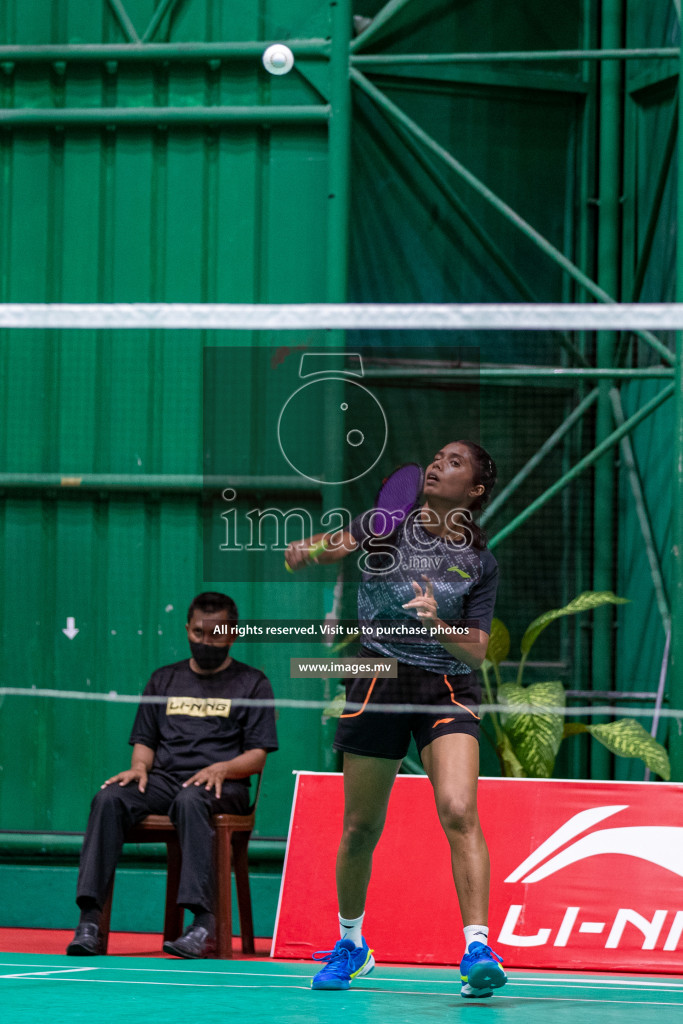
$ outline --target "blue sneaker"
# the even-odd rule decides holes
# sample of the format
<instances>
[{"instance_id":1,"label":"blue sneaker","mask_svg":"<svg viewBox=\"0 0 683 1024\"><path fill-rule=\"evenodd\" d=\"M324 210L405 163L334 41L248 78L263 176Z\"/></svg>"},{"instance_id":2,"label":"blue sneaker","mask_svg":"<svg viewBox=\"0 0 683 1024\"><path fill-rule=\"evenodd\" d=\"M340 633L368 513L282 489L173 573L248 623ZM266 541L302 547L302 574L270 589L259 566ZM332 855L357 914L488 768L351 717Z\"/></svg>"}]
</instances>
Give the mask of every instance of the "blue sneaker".
<instances>
[{"instance_id":1,"label":"blue sneaker","mask_svg":"<svg viewBox=\"0 0 683 1024\"><path fill-rule=\"evenodd\" d=\"M313 953L313 960L326 961L326 965L313 978L311 983L312 989L331 990L344 990L349 988L351 980L368 974L375 968L375 960L364 938L361 947L357 947L350 939L340 939L332 950Z\"/></svg>"},{"instance_id":2,"label":"blue sneaker","mask_svg":"<svg viewBox=\"0 0 683 1024\"><path fill-rule=\"evenodd\" d=\"M501 965L503 961L490 947L479 942L472 942L461 962L460 969L462 986L461 995L467 998L484 998L492 996L494 989L502 987L508 979Z\"/></svg>"}]
</instances>

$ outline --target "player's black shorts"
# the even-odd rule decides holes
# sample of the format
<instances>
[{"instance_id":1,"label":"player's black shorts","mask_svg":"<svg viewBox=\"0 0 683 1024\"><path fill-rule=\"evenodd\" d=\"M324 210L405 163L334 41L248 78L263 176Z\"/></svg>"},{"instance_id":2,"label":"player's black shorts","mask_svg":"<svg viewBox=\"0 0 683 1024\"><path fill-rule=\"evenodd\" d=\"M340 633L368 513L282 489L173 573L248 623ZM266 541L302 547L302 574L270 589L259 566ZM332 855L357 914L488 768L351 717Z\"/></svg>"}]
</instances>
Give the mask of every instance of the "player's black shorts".
<instances>
[{"instance_id":1,"label":"player's black shorts","mask_svg":"<svg viewBox=\"0 0 683 1024\"><path fill-rule=\"evenodd\" d=\"M444 675L398 661L398 679L358 677L346 683L346 704L338 725L333 749L360 755L400 760L406 755L413 735L419 751L439 736L452 733L466 733L478 739L479 734L481 689L476 673ZM428 711L384 711L383 705L428 705ZM375 652L362 652L360 656L375 657Z\"/></svg>"}]
</instances>

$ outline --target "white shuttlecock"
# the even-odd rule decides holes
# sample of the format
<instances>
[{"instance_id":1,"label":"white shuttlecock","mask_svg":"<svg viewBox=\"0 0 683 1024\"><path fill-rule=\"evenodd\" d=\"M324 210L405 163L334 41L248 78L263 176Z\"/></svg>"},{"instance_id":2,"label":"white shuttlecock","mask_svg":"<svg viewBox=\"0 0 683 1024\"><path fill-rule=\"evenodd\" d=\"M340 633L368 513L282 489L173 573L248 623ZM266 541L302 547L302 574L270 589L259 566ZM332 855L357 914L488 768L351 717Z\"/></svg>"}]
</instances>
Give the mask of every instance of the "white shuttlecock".
<instances>
[{"instance_id":1,"label":"white shuttlecock","mask_svg":"<svg viewBox=\"0 0 683 1024\"><path fill-rule=\"evenodd\" d=\"M286 45L277 43L270 46L265 50L262 57L262 61L265 68L270 74L277 75L283 75L288 73L292 68L294 64L294 56L291 50Z\"/></svg>"}]
</instances>

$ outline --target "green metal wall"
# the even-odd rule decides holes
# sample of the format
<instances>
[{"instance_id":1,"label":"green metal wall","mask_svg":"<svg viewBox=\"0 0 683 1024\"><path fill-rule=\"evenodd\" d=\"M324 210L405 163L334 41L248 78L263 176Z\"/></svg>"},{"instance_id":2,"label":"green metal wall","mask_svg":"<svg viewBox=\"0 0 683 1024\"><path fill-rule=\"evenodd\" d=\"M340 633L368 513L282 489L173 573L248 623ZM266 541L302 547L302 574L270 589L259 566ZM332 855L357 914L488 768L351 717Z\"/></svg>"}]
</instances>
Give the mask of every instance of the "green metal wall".
<instances>
[{"instance_id":1,"label":"green metal wall","mask_svg":"<svg viewBox=\"0 0 683 1024\"><path fill-rule=\"evenodd\" d=\"M0 7L0 45L20 44L25 55L0 64L0 106L14 109L15 123L0 133L0 301L323 301L344 295L343 203L343 110L331 119L337 63L321 56L326 39L339 39L338 5L309 0L125 2L129 27L112 1L33 2ZM147 475L198 477L202 471L202 349L208 345L252 347L279 344L278 338L193 332L5 332L0 351L0 462L3 473L57 474L53 480L6 491L0 507L3 680L10 685L137 694L154 667L186 656L183 622L190 597L214 581L203 579L200 487L144 486ZM421 158L362 89L355 88L348 297L364 301L563 301L586 296L554 262L457 175ZM595 65L543 64L384 67L354 66L588 274L595 272ZM0 709L0 830L82 830L90 796L103 778L126 763L131 706L6 697ZM563 48L597 45L597 3L430 2L407 4L363 54ZM495 551L504 571L498 613L519 636L530 618L590 587L591 483L587 475ZM629 64L623 213L623 299L634 282L672 114L673 86L661 64ZM498 459L503 486L585 393L584 387L481 386L480 437ZM334 764L319 712L282 709L279 724L282 749L269 763L259 824L262 837L286 833L294 768L324 768ZM663 635L655 620L644 644L638 642L642 591L642 554L631 507L620 499L619 543L625 555L615 587L634 601L622 612L617 682L627 690L654 684ZM129 44L135 35L170 45L303 39L294 74L272 79L260 67L259 44L239 55L204 50L108 59L28 56L32 45ZM331 587L254 583L225 585L249 618L317 617L331 608ZM566 364L569 360L556 334L487 334L458 336L490 363ZM238 434L235 458L259 473L284 472L255 419L263 396L258 375L235 375L230 416L247 409L248 428ZM538 657L553 662L565 682L588 686L588 642L582 629L566 620L538 642ZM671 298L673 185L667 178L641 297ZM490 528L495 533L586 449L593 427L589 419L520 490ZM660 45L679 39L674 6L627 4L627 41L630 45ZM265 668L280 698L303 695L288 674L289 647L237 647L234 654ZM418 343L427 356L445 343L443 337L388 334L362 339L380 352ZM142 486L64 487L59 476L139 476ZM636 438L641 460L668 425L665 409ZM395 421L403 414L405 396L382 385L383 400ZM577 745L561 768L569 775L586 772L586 753ZM248 119L206 111L215 107L260 107ZM644 474L653 507L666 481ZM288 333L285 344L315 346L324 339ZM323 681L307 683L305 697L327 695ZM61 631L72 615L80 632L72 642ZM283 380L268 397L281 402L291 386ZM666 522L655 524L663 557L667 545ZM370 0L361 13L372 17L384 4ZM432 439L420 433L416 459ZM647 385L634 385L633 401L640 402ZM574 339L592 354L592 337ZM277 120L262 110L288 108Z\"/></svg>"},{"instance_id":2,"label":"green metal wall","mask_svg":"<svg viewBox=\"0 0 683 1024\"><path fill-rule=\"evenodd\" d=\"M274 79L263 70L258 52L245 57L103 61L19 61L0 70L3 107L57 112L57 122L17 125L0 137L0 173L3 220L0 283L1 301L323 301L329 292L326 250L328 206L328 136L325 118L304 119L325 102L302 73ZM131 485L116 491L110 476L202 474L202 350L205 344L259 344L250 336L213 337L197 332L26 332L3 336L0 460L4 473L57 474L57 484L4 492L1 506L4 685L138 694L153 668L188 655L183 623L190 598L213 583L203 578L200 487L174 491ZM83 830L90 798L104 777L126 765L133 706L7 697L0 710L0 830ZM296 36L319 40L330 33L330 6L311 1L221 3L191 1L169 5L152 42L235 42ZM109 3L69 3L5 4L0 15L1 45L128 43ZM320 713L283 711L280 717L281 750L268 764L258 828L262 837L286 834L294 767L322 768L330 758L320 739ZM246 124L223 117L206 124L191 115L181 124L120 124L102 117L92 124L59 124L59 111L150 106L194 108L208 105L306 108L283 123L267 124L262 112ZM286 584L271 587L219 581L249 618L277 618L293 594ZM280 698L296 695L288 673L288 648L235 648L234 652L267 671ZM317 616L325 606L321 588L297 588L292 615ZM130 1L124 6L141 37L152 19L156 4ZM230 400L245 413L260 385L235 376ZM238 438L257 473L266 471L253 430ZM89 473L107 476L95 489L58 486L59 476L80 477ZM328 90L328 62L307 60L323 90ZM61 632L72 615L80 633L71 641ZM325 684L311 682L308 696L325 695Z\"/></svg>"},{"instance_id":3,"label":"green metal wall","mask_svg":"<svg viewBox=\"0 0 683 1024\"><path fill-rule=\"evenodd\" d=\"M624 230L622 261L623 301L668 302L676 300L676 235L678 158L676 148L678 109L678 62L669 60L651 67L637 61L629 65L626 81ZM662 668L667 632L659 610L642 533L626 477L621 477L619 497L619 592L631 597L631 604L620 607L617 639L619 688L627 692L656 690ZM673 408L668 403L639 427L632 438L635 458L642 485L669 608L672 595L671 522L673 495L669 440L674 434ZM663 5L630 5L626 45L653 46L680 44L680 20L673 6ZM624 388L624 411L627 416L656 392L651 382L633 383ZM632 339L623 348L624 365L645 366L657 361L646 347ZM641 765L617 761L617 778L642 779ZM671 746L681 744L677 724L660 723L658 739L663 742L669 733ZM673 350L674 340L671 335L667 340ZM642 720L647 729L651 720Z\"/></svg>"}]
</instances>

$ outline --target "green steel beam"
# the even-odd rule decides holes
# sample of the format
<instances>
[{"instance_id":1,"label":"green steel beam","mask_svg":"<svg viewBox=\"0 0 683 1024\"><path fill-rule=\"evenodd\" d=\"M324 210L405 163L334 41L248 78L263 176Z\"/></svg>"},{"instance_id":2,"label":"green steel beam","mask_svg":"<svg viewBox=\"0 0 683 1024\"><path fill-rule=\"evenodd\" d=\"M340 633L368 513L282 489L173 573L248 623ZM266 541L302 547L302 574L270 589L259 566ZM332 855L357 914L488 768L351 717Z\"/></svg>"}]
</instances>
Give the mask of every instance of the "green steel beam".
<instances>
[{"instance_id":1,"label":"green steel beam","mask_svg":"<svg viewBox=\"0 0 683 1024\"><path fill-rule=\"evenodd\" d=\"M402 142L410 151L415 159L480 243L494 262L503 272L516 289L530 301L535 301L535 297L514 265L505 255L494 240L471 213L467 205L428 158L411 134L396 122L389 122L390 126Z\"/></svg>"},{"instance_id":2,"label":"green steel beam","mask_svg":"<svg viewBox=\"0 0 683 1024\"><path fill-rule=\"evenodd\" d=\"M405 126L428 149L436 155L483 198L565 271L593 297L606 304L612 304L616 301L504 201L483 183L470 171L357 70L352 67L351 77L361 89L375 101L379 108ZM671 366L675 358L662 341L649 331L637 331L638 336L642 338Z\"/></svg>"},{"instance_id":3,"label":"green steel beam","mask_svg":"<svg viewBox=\"0 0 683 1024\"><path fill-rule=\"evenodd\" d=\"M140 39L134 26L121 0L108 0L109 5L123 32L132 43L136 44L140 44Z\"/></svg>"},{"instance_id":4,"label":"green steel beam","mask_svg":"<svg viewBox=\"0 0 683 1024\"><path fill-rule=\"evenodd\" d=\"M330 89L328 160L328 185L327 302L343 302L347 301L350 174L351 103L349 71L349 49L352 14L349 0L340 0L330 4L332 22L331 29L332 37Z\"/></svg>"},{"instance_id":5,"label":"green steel beam","mask_svg":"<svg viewBox=\"0 0 683 1024\"><path fill-rule=\"evenodd\" d=\"M380 30L397 14L411 2L411 0L390 0L374 17L371 24L357 37L350 43L351 53L362 47L375 37Z\"/></svg>"},{"instance_id":6,"label":"green steel beam","mask_svg":"<svg viewBox=\"0 0 683 1024\"><path fill-rule=\"evenodd\" d=\"M4 832L0 833L0 857L6 860L26 856L67 857L74 858L80 856L84 834L78 833L60 833ZM261 840L256 836L249 842L249 861L283 861L286 849L286 840L270 839ZM151 859L166 859L166 845L162 843L125 844L123 855L124 859L146 860Z\"/></svg>"},{"instance_id":7,"label":"green steel beam","mask_svg":"<svg viewBox=\"0 0 683 1024\"><path fill-rule=\"evenodd\" d=\"M670 670L668 679L669 703L672 708L683 709L683 332L676 332L676 365L672 477L672 524L671 605L672 621ZM678 204L678 236L676 290L677 301L683 302L683 191L683 161L679 153L677 190ZM683 781L683 744L676 724L672 721L669 726L668 747L672 770L672 780ZM683 104L680 93L683 81L683 57L679 79L679 118L683 116ZM679 126L679 138L683 138L683 121Z\"/></svg>"},{"instance_id":8,"label":"green steel beam","mask_svg":"<svg viewBox=\"0 0 683 1024\"><path fill-rule=\"evenodd\" d=\"M57 44L21 46L15 45L0 45L0 62L19 63L33 62L118 60L147 61L157 58L167 60L196 61L206 59L245 59L262 56L270 41L166 43L143 43L138 39L132 44ZM461 53L437 55L351 55L352 65L375 65L379 68L394 65L423 63L438 64L456 63L460 64L513 62L526 63L555 60L597 60L614 58L633 59L661 59L667 57L678 58L680 52L677 47L643 50L636 49L610 52L599 50L536 51L518 51L507 53ZM286 44L296 56L330 56L331 41L324 38L305 39L287 39ZM364 37L364 33L351 43L352 47Z\"/></svg>"},{"instance_id":9,"label":"green steel beam","mask_svg":"<svg viewBox=\"0 0 683 1024\"><path fill-rule=\"evenodd\" d=\"M468 85L485 88L500 88L524 90L541 90L548 93L558 92L564 94L570 93L579 97L588 93L588 85L576 75L553 72L545 72L537 68L532 70L523 66L505 67L498 65L471 64L405 64L369 69L381 75L383 81L414 82L428 81L433 85L437 83Z\"/></svg>"},{"instance_id":10,"label":"green steel beam","mask_svg":"<svg viewBox=\"0 0 683 1024\"><path fill-rule=\"evenodd\" d=\"M676 90L678 75L678 60L667 61L664 66L649 67L643 72L629 79L627 86L627 92L636 102L643 103L647 102L648 93L655 91L661 94L665 89L669 89L673 95Z\"/></svg>"},{"instance_id":11,"label":"green steel beam","mask_svg":"<svg viewBox=\"0 0 683 1024\"><path fill-rule=\"evenodd\" d=\"M328 191L326 265L326 293L328 302L346 302L348 298L349 226L350 200L350 160L352 117L349 53L352 25L352 0L330 0L329 7L331 40L330 67L330 113L328 133ZM344 400L346 384L342 376L327 381L328 397L324 406L322 427L325 445L327 467L332 481L344 480L345 418L339 411ZM333 751L329 727L323 726L318 733L320 763L324 770L338 770L338 755ZM323 513L344 506L343 486L339 483L332 483L322 488ZM338 351L344 350L346 335L342 330L327 332L326 343ZM337 590L333 584L323 594L326 615L334 609ZM325 700L333 699L336 686L331 680L324 680L322 694Z\"/></svg>"},{"instance_id":12,"label":"green steel beam","mask_svg":"<svg viewBox=\"0 0 683 1024\"><path fill-rule=\"evenodd\" d=\"M38 62L147 61L158 59L176 61L199 61L211 59L239 60L260 58L268 45L269 41L245 41L239 42L158 43L118 44L89 44L20 46L16 45L0 46L0 62L11 65ZM331 43L323 38L306 39L290 39L285 42L296 58L307 56L329 56Z\"/></svg>"},{"instance_id":13,"label":"green steel beam","mask_svg":"<svg viewBox=\"0 0 683 1024\"><path fill-rule=\"evenodd\" d=\"M330 107L325 105L297 106L269 106L246 105L242 106L189 107L144 107L44 108L0 109L0 127L15 127L86 125L119 125L123 126L232 124L271 124L326 122L330 114Z\"/></svg>"},{"instance_id":14,"label":"green steel beam","mask_svg":"<svg viewBox=\"0 0 683 1024\"><path fill-rule=\"evenodd\" d=\"M606 452L631 431L674 393L675 384L671 383L644 405L620 427L616 429L595 448L537 498L522 512L496 534L489 543L489 547L495 547L529 519L536 511L544 505L585 470L592 465ZM681 440L683 448L683 436Z\"/></svg>"},{"instance_id":15,"label":"green steel beam","mask_svg":"<svg viewBox=\"0 0 683 1024\"><path fill-rule=\"evenodd\" d=\"M571 50L523 51L465 53L437 53L358 55L354 53L351 58L353 65L380 68L410 64L436 65L447 64L514 62L522 63L577 60L606 61L610 60L679 58L681 52L679 47L662 47L658 48L626 48ZM356 42L364 39L367 33L363 33Z\"/></svg>"},{"instance_id":16,"label":"green steel beam","mask_svg":"<svg viewBox=\"0 0 683 1024\"><path fill-rule=\"evenodd\" d=\"M595 402L598 396L598 389L595 388L577 405L561 424L540 447L537 451L515 475L480 517L482 526L489 522L506 501L539 465L543 459L565 436L575 424Z\"/></svg>"},{"instance_id":17,"label":"green steel beam","mask_svg":"<svg viewBox=\"0 0 683 1024\"><path fill-rule=\"evenodd\" d=\"M665 635L671 629L671 614L659 558L655 544L648 510L630 438L626 435L620 442L624 467L625 467L635 504L638 519L649 565L657 604ZM615 424L620 427L625 421L620 393L615 387L609 391Z\"/></svg>"},{"instance_id":18,"label":"green steel beam","mask_svg":"<svg viewBox=\"0 0 683 1024\"><path fill-rule=\"evenodd\" d=\"M607 294L618 297L620 286L620 227L621 155L623 146L622 65L607 61L600 66L598 138L599 142L598 195L597 282ZM600 592L613 590L615 573L614 552L616 531L615 514L615 472L614 453L610 450L595 462L593 509L593 590ZM614 679L615 611L612 605L595 610L593 618L591 675L593 689L612 689ZM602 0L600 7L601 42L607 48L618 46L621 41L622 27L622 0ZM610 381L599 380L594 442L598 445L611 433L613 416L610 398ZM597 360L598 367L612 366L617 336L613 332L599 331L596 338ZM612 755L601 745L593 745L591 752L591 777L610 778ZM594 719L594 725L605 719Z\"/></svg>"},{"instance_id":19,"label":"green steel beam","mask_svg":"<svg viewBox=\"0 0 683 1024\"><path fill-rule=\"evenodd\" d=\"M142 38L141 42L145 44L154 36L165 16L172 13L174 7L178 5L179 0L160 0L154 12L151 20Z\"/></svg>"},{"instance_id":20,"label":"green steel beam","mask_svg":"<svg viewBox=\"0 0 683 1024\"><path fill-rule=\"evenodd\" d=\"M41 857L74 859L81 854L83 835L72 833L23 833L1 832L0 837L0 858L5 861L28 857L36 858ZM161 843L126 845L123 859L149 860L166 859L166 845Z\"/></svg>"},{"instance_id":21,"label":"green steel beam","mask_svg":"<svg viewBox=\"0 0 683 1024\"><path fill-rule=\"evenodd\" d=\"M461 380L493 380L503 378L536 379L545 381L552 380L590 380L595 379L611 381L613 379L670 379L674 377L674 368L656 366L640 368L586 367L561 367L529 365L453 367L392 367L382 368L366 367L363 375L369 379L408 379L425 378L437 381L452 381L457 384Z\"/></svg>"},{"instance_id":22,"label":"green steel beam","mask_svg":"<svg viewBox=\"0 0 683 1024\"><path fill-rule=\"evenodd\" d=\"M242 493L265 492L320 496L320 486L302 477L254 476L204 477L200 475L107 474L13 473L0 473L0 490L15 490L28 489L35 490L125 492L195 492L231 487Z\"/></svg>"},{"instance_id":23,"label":"green steel beam","mask_svg":"<svg viewBox=\"0 0 683 1024\"><path fill-rule=\"evenodd\" d=\"M635 302L639 300L646 272L648 267L662 203L677 141L679 113L677 95L672 114L672 118L663 155L651 208L642 247L638 257L638 262L632 288L632 292L630 301Z\"/></svg>"},{"instance_id":24,"label":"green steel beam","mask_svg":"<svg viewBox=\"0 0 683 1024\"><path fill-rule=\"evenodd\" d=\"M672 118L663 155L651 208L649 214L644 238L638 257L637 267L631 287L631 301L635 303L639 300L647 271L658 224L661 207L677 142L679 113L677 95L672 114ZM622 332L617 343L613 361L615 365L620 365L624 360L628 351L628 342L631 336L630 332Z\"/></svg>"},{"instance_id":25,"label":"green steel beam","mask_svg":"<svg viewBox=\"0 0 683 1024\"><path fill-rule=\"evenodd\" d=\"M599 62L585 61L577 65L583 81L588 85L588 100L576 109L577 132L575 165L577 176L577 188L573 203L575 240L573 252L578 266L588 270L594 267L595 215L591 202L596 193L596 151L597 89ZM561 633L561 639L573 635L573 642L567 644L565 657L570 664L571 683L577 690L588 686L590 666L589 632L587 627ZM589 589L590 555L586 545L579 543L573 552L573 559L569 560L569 552L563 552L563 566L568 571L564 582L568 599ZM589 535L592 508L591 495L588 488L575 488L573 537L583 538ZM566 466L563 459L562 473L567 472L589 444L589 423L583 420L565 442ZM581 45L585 49L594 48L597 40L594 0L580 0ZM567 746L567 772L571 778L587 778L588 772L589 744L577 743ZM592 332L578 332L577 342L584 352L591 350L594 339ZM585 393L585 385L579 383L578 392L581 398ZM567 297L573 298L571 290Z\"/></svg>"},{"instance_id":26,"label":"green steel beam","mask_svg":"<svg viewBox=\"0 0 683 1024\"><path fill-rule=\"evenodd\" d=\"M537 297L524 279L487 231L482 227L455 190L446 180L410 133L401 125L395 122L390 122L390 126L408 149L424 171L446 199L492 259L522 296L530 301L539 301ZM573 344L568 335L558 332L556 337L564 349L579 363L587 366L588 362L583 355Z\"/></svg>"}]
</instances>

